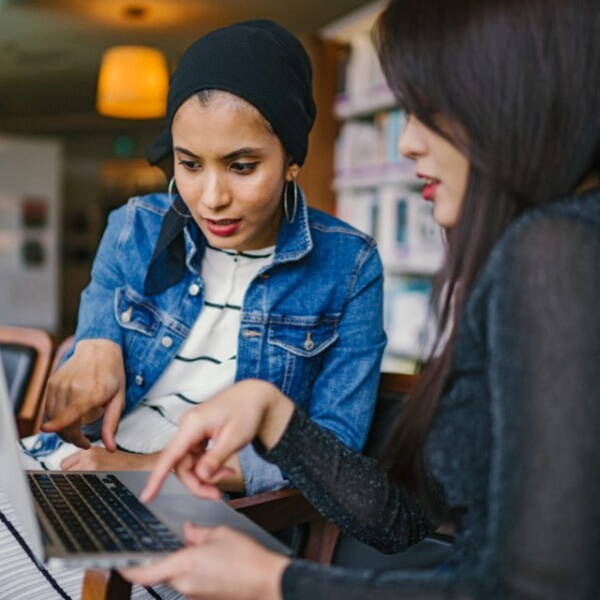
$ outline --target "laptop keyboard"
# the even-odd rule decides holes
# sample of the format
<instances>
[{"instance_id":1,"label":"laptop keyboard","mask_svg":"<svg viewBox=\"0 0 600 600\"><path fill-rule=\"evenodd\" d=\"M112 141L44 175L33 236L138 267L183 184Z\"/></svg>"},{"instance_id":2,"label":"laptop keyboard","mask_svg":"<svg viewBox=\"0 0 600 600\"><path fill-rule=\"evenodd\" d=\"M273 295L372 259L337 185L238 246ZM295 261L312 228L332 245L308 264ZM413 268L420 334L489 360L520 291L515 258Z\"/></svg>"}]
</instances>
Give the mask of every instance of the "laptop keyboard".
<instances>
[{"instance_id":1,"label":"laptop keyboard","mask_svg":"<svg viewBox=\"0 0 600 600\"><path fill-rule=\"evenodd\" d=\"M161 522L113 475L46 473L28 473L29 483L33 494L42 510L54 528L68 552L164 552L179 549L182 545L172 532Z\"/></svg>"}]
</instances>

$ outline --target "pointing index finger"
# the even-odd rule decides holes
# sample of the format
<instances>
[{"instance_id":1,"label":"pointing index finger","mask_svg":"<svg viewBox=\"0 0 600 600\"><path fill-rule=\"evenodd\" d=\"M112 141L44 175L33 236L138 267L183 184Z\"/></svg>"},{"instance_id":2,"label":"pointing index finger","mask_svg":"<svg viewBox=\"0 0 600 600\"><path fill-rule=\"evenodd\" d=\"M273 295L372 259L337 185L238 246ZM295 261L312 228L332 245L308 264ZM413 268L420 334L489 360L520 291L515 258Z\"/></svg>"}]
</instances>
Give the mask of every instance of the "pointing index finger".
<instances>
[{"instance_id":1,"label":"pointing index finger","mask_svg":"<svg viewBox=\"0 0 600 600\"><path fill-rule=\"evenodd\" d=\"M150 475L145 487L142 491L140 498L144 503L154 499L169 473L176 465L188 452L191 447L201 441L203 436L183 425L181 429L173 438L161 453Z\"/></svg>"}]
</instances>

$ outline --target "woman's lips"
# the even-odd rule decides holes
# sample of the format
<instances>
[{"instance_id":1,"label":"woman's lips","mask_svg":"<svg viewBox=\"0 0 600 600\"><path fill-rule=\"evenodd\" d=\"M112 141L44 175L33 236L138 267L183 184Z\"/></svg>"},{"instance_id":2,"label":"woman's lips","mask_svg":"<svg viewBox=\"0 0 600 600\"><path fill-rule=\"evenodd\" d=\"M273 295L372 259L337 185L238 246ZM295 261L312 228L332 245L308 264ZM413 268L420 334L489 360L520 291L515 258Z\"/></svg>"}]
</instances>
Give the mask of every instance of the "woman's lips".
<instances>
[{"instance_id":1,"label":"woman's lips","mask_svg":"<svg viewBox=\"0 0 600 600\"><path fill-rule=\"evenodd\" d=\"M430 201L434 201L435 195L439 182L435 183L427 183L422 189L422 196L425 200Z\"/></svg>"},{"instance_id":2,"label":"woman's lips","mask_svg":"<svg viewBox=\"0 0 600 600\"><path fill-rule=\"evenodd\" d=\"M206 219L206 222L208 230L215 235L226 237L235 234L241 225L241 219L224 219L216 220Z\"/></svg>"},{"instance_id":3,"label":"woman's lips","mask_svg":"<svg viewBox=\"0 0 600 600\"><path fill-rule=\"evenodd\" d=\"M418 177L425 180L425 184L421 192L424 199L428 201L432 201L434 200L437 189L441 182L440 180L425 175L417 174Z\"/></svg>"}]
</instances>

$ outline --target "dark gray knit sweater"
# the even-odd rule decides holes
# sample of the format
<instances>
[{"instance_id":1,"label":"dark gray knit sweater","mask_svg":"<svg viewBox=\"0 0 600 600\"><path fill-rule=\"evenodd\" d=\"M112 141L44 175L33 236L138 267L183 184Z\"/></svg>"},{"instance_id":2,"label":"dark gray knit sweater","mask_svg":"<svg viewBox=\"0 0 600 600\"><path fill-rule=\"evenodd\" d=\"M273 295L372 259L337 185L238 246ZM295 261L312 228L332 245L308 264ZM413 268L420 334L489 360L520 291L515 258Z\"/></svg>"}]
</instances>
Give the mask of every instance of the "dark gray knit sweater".
<instances>
[{"instance_id":1,"label":"dark gray knit sweater","mask_svg":"<svg viewBox=\"0 0 600 600\"><path fill-rule=\"evenodd\" d=\"M527 213L511 226L496 245L467 302L455 349L453 371L427 443L427 462L432 476L441 486L459 533L451 561L434 571L361 571L324 567L296 560L286 570L282 586L285 599L396 599L575 600L600 598L600 190L594 190ZM322 513L341 526L343 531L385 551L399 551L422 539L432 528L421 504L379 470L374 461L352 452L302 414L296 411L283 437L265 457L278 465Z\"/></svg>"}]
</instances>

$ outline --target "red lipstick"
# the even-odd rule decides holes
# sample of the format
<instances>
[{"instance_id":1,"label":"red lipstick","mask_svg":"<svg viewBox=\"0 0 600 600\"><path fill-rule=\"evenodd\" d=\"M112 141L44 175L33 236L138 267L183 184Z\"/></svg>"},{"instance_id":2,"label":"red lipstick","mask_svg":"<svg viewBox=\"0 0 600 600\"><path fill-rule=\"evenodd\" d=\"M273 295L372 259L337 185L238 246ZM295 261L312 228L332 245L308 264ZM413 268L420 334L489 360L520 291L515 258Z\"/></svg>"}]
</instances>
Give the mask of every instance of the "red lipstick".
<instances>
[{"instance_id":1,"label":"red lipstick","mask_svg":"<svg viewBox=\"0 0 600 600\"><path fill-rule=\"evenodd\" d=\"M206 219L207 228L212 234L223 237L228 237L234 235L238 230L241 224L241 219L224 219L216 220Z\"/></svg>"},{"instance_id":2,"label":"red lipstick","mask_svg":"<svg viewBox=\"0 0 600 600\"><path fill-rule=\"evenodd\" d=\"M422 179L426 180L421 192L423 198L428 201L433 201L438 187L441 182L440 180L429 176L417 173L417 176Z\"/></svg>"}]
</instances>

